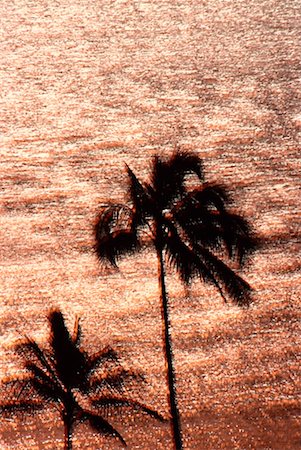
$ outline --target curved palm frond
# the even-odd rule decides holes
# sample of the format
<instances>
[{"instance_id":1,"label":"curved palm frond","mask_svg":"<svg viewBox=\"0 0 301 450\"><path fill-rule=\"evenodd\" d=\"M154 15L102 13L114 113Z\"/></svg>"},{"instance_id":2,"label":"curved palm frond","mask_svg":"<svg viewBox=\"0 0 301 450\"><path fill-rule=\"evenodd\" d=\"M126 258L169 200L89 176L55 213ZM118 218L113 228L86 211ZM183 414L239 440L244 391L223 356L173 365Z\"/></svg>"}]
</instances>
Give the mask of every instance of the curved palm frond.
<instances>
[{"instance_id":1,"label":"curved palm frond","mask_svg":"<svg viewBox=\"0 0 301 450\"><path fill-rule=\"evenodd\" d=\"M156 411L149 407L143 403L135 400L121 397L115 397L111 396L109 397L104 397L97 399L93 401L93 405L104 408L117 407L129 407L148 414L160 421L163 422L165 421L164 417Z\"/></svg>"},{"instance_id":2,"label":"curved palm frond","mask_svg":"<svg viewBox=\"0 0 301 450\"><path fill-rule=\"evenodd\" d=\"M99 215L96 221L94 229L96 241L95 251L99 261L104 262L108 261L112 266L117 267L117 260L122 256L126 254L132 253L138 250L140 246L136 231L132 228L133 216L132 211L126 208L127 216L124 215L125 207L120 205L110 205L103 210Z\"/></svg>"},{"instance_id":3,"label":"curved palm frond","mask_svg":"<svg viewBox=\"0 0 301 450\"><path fill-rule=\"evenodd\" d=\"M117 268L117 260L122 256L136 252L140 246L136 234L130 231L116 231L105 237L101 240L97 241L96 249L96 253L100 261L108 261L113 266Z\"/></svg>"},{"instance_id":4,"label":"curved palm frond","mask_svg":"<svg viewBox=\"0 0 301 450\"><path fill-rule=\"evenodd\" d=\"M228 295L237 305L242 306L248 306L251 302L251 297L252 289L250 285L242 278L238 275L227 265L220 259L213 254L207 249L197 246L197 250L198 256L202 259L203 263L210 271L213 275L218 284L223 286L224 290Z\"/></svg>"},{"instance_id":5,"label":"curved palm frond","mask_svg":"<svg viewBox=\"0 0 301 450\"><path fill-rule=\"evenodd\" d=\"M1 404L0 402L0 414L5 417L10 415L13 414L24 413L28 413L33 414L38 412L44 408L44 402L40 401L30 400L12 400Z\"/></svg>"},{"instance_id":6,"label":"curved palm frond","mask_svg":"<svg viewBox=\"0 0 301 450\"><path fill-rule=\"evenodd\" d=\"M252 290L249 284L240 277L221 260L207 249L197 244L190 247L186 244L178 233L175 226L170 222L165 221L169 224L169 231L166 240L166 250L169 262L174 266L185 284L189 284L194 277L199 277L204 281L215 285L226 302L224 291L239 305L246 305L250 303L250 295Z\"/></svg>"},{"instance_id":7,"label":"curved palm frond","mask_svg":"<svg viewBox=\"0 0 301 450\"><path fill-rule=\"evenodd\" d=\"M172 212L175 219L183 229L186 235L192 243L198 243L204 247L210 249L224 250L227 254L229 258L235 260L242 266L246 257L256 249L256 243L250 225L245 219L238 215L228 212L226 208L230 200L225 190L222 186L207 186L203 189L195 190L185 196L182 201L175 205Z\"/></svg>"},{"instance_id":8,"label":"curved palm frond","mask_svg":"<svg viewBox=\"0 0 301 450\"><path fill-rule=\"evenodd\" d=\"M174 171L177 175L183 178L188 174L192 173L196 174L201 182L204 180L204 174L202 161L196 153L185 151L176 150L173 154L168 162L168 164L170 171Z\"/></svg>"},{"instance_id":9,"label":"curved palm frond","mask_svg":"<svg viewBox=\"0 0 301 450\"><path fill-rule=\"evenodd\" d=\"M84 411L81 418L81 422L88 420L90 424L91 428L98 432L106 435L115 437L119 439L125 447L127 446L126 442L122 436L115 427L104 418L101 416L90 412Z\"/></svg>"},{"instance_id":10,"label":"curved palm frond","mask_svg":"<svg viewBox=\"0 0 301 450\"><path fill-rule=\"evenodd\" d=\"M220 215L216 211L201 204L195 200L193 196L189 196L186 202L182 202L173 209L172 214L173 221L178 224L180 229L182 229L184 236L192 243L199 243L204 246L213 249L220 250L223 245L223 237L222 228L220 222Z\"/></svg>"},{"instance_id":11,"label":"curved palm frond","mask_svg":"<svg viewBox=\"0 0 301 450\"><path fill-rule=\"evenodd\" d=\"M55 379L54 379L47 373L42 369L38 367L33 363L27 362L25 366L28 371L32 374L31 381L30 379L31 384L34 389L38 394L43 399L47 401L52 401L55 399L62 402L65 396L65 392L60 384L57 383Z\"/></svg>"},{"instance_id":12,"label":"curved palm frond","mask_svg":"<svg viewBox=\"0 0 301 450\"><path fill-rule=\"evenodd\" d=\"M220 184L215 184L204 182L199 188L192 190L191 194L198 203L210 208L210 206L216 209L217 211L222 212L231 204L232 200L229 194L226 189L226 187Z\"/></svg>"},{"instance_id":13,"label":"curved palm frond","mask_svg":"<svg viewBox=\"0 0 301 450\"><path fill-rule=\"evenodd\" d=\"M32 387L31 382L32 378L28 375L23 377L17 378L8 378L3 380L1 384L1 389L3 396L6 400L9 398L16 398L14 399L20 398L23 393L25 398L27 398L30 396Z\"/></svg>"},{"instance_id":14,"label":"curved palm frond","mask_svg":"<svg viewBox=\"0 0 301 450\"><path fill-rule=\"evenodd\" d=\"M193 279L198 277L205 282L213 284L218 290L225 301L227 301L225 297L222 289L215 275L205 263L200 259L199 255L184 242L178 234L175 228L167 235L165 242L165 248L169 264L175 268L181 279L184 284L189 285Z\"/></svg>"},{"instance_id":15,"label":"curved palm frond","mask_svg":"<svg viewBox=\"0 0 301 450\"><path fill-rule=\"evenodd\" d=\"M87 367L89 371L89 374L92 375L97 368L101 365L107 362L111 362L115 363L119 362L119 359L117 354L115 350L109 346L106 347L93 355L87 357Z\"/></svg>"},{"instance_id":16,"label":"curved palm frond","mask_svg":"<svg viewBox=\"0 0 301 450\"><path fill-rule=\"evenodd\" d=\"M26 342L20 343L15 346L15 350L22 358L25 366L28 361L33 361L31 362L37 361L47 372L51 377L57 384L62 386L62 383L56 372L55 368L53 365L53 358L48 358L46 352L47 351L42 350L38 344L32 339L26 336Z\"/></svg>"},{"instance_id":17,"label":"curved palm frond","mask_svg":"<svg viewBox=\"0 0 301 450\"><path fill-rule=\"evenodd\" d=\"M107 392L115 394L118 393L120 394L126 390L126 384L131 381L144 381L144 377L140 374L134 371L126 369L121 366L114 367L115 368L101 372L91 378L90 385L91 392L94 392L97 396L97 393L103 392Z\"/></svg>"},{"instance_id":18,"label":"curved palm frond","mask_svg":"<svg viewBox=\"0 0 301 450\"><path fill-rule=\"evenodd\" d=\"M191 224L196 226L208 221L209 225L213 224L212 220L215 216L220 215L225 213L227 207L230 202L230 198L227 193L224 187L220 185L210 185L204 182L202 186L186 193L182 197L174 206L171 210L171 215L184 224ZM190 230L194 232L197 238L197 230ZM210 230L208 228L208 235ZM212 216L211 220L208 219Z\"/></svg>"},{"instance_id":19,"label":"curved palm frond","mask_svg":"<svg viewBox=\"0 0 301 450\"><path fill-rule=\"evenodd\" d=\"M247 260L248 256L252 254L256 250L258 246L258 242L255 238L252 230L249 223L242 217L236 214L227 213L221 216L221 223L223 238L227 251L228 255L232 260L236 260L240 267L244 265Z\"/></svg>"},{"instance_id":20,"label":"curved palm frond","mask_svg":"<svg viewBox=\"0 0 301 450\"><path fill-rule=\"evenodd\" d=\"M162 160L159 156L155 156L153 162L153 169L151 177L152 185L156 194L156 200L162 210L173 205L175 201L176 201L182 197L185 191L185 184L184 186L185 177L190 174L196 174L200 181L203 181L204 176L202 163L198 156L192 152L176 151L169 160Z\"/></svg>"},{"instance_id":21,"label":"curved palm frond","mask_svg":"<svg viewBox=\"0 0 301 450\"><path fill-rule=\"evenodd\" d=\"M33 378L27 376L23 378L16 378L4 380L1 384L0 414L7 415L12 414L16 414L19 412L25 413L30 412L32 406L35 412L42 408L43 402L37 396L32 384Z\"/></svg>"}]
</instances>

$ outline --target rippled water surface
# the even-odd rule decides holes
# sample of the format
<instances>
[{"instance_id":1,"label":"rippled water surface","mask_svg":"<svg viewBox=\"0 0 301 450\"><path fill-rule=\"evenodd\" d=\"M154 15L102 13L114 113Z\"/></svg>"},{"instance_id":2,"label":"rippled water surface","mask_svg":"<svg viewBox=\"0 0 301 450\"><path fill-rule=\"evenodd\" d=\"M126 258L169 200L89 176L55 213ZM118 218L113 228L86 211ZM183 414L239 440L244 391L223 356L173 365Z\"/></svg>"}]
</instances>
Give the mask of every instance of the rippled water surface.
<instances>
[{"instance_id":1,"label":"rippled water surface","mask_svg":"<svg viewBox=\"0 0 301 450\"><path fill-rule=\"evenodd\" d=\"M215 290L197 281L188 293L171 270L168 275L179 400L186 449L297 449L301 447L300 424L300 214L300 123L300 2L296 0L204 1L197 0L131 1L1 0L1 16L0 217L1 291L0 320L0 378L19 372L19 364L10 347L25 333L43 344L49 333L46 316L51 307L60 306L71 329L76 315L81 316L85 345L92 351L109 344L119 351L125 364L145 372L149 387L140 397L167 416L167 409L156 260L150 250L122 261L119 272L102 272L92 251L92 228L99 207L109 200L125 202L125 162L143 179L147 178L151 157L156 153L169 155L175 147L196 151L203 160L207 178L225 184L232 193L239 211L247 216L265 242L243 274L255 289L254 303L248 311L224 304ZM1 444L3 449L62 449L62 428L56 411L50 409L36 416L1 421ZM132 449L172 449L169 426L124 414L113 419ZM120 449L116 440L100 438L82 425L74 433L74 449Z\"/></svg>"}]
</instances>

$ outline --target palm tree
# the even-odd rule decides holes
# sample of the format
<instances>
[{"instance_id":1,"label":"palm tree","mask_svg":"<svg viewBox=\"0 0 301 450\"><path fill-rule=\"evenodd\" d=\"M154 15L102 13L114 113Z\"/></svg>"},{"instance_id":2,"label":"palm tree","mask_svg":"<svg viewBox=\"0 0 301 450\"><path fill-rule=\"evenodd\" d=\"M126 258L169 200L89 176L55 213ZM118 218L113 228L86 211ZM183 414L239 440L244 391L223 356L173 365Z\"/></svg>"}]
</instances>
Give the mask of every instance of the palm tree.
<instances>
[{"instance_id":1,"label":"palm tree","mask_svg":"<svg viewBox=\"0 0 301 450\"><path fill-rule=\"evenodd\" d=\"M81 329L77 319L72 337L65 325L63 316L60 310L53 310L48 317L51 329L50 349L43 349L33 340L29 338L24 342L18 344L15 349L22 359L27 373L24 377L6 380L2 384L2 392L7 393L7 397L0 403L0 413L7 414L22 412L33 413L50 404L54 405L60 413L64 426L64 450L72 450L72 434L76 422L88 421L93 429L106 435L111 435L117 438L126 446L124 438L108 420L107 416L111 408L118 407L127 407L144 412L162 421L163 419L159 414L142 403L126 396L126 381L132 378L142 378L137 373L123 369L114 350L109 346L90 356L80 348Z\"/></svg>"},{"instance_id":2,"label":"palm tree","mask_svg":"<svg viewBox=\"0 0 301 450\"><path fill-rule=\"evenodd\" d=\"M126 165L129 182L128 189L129 204L108 204L102 208L95 224L96 253L101 263L106 261L117 268L118 259L124 255L134 253L145 246L145 230L156 251L164 333L164 348L167 365L167 378L169 389L169 399L173 436L176 450L182 449L182 438L176 394L169 312L169 305L165 281L166 263L175 268L183 282L189 285L194 278L198 277L205 282L213 284L225 300L229 296L239 305L248 305L251 299L251 287L225 263L222 259L236 261L238 268L242 267L247 255L256 247L250 227L246 220L230 211L231 200L223 186L205 182L202 162L195 152L174 152L168 160L155 156L153 160L150 182L141 183L131 169Z\"/></svg>"}]
</instances>

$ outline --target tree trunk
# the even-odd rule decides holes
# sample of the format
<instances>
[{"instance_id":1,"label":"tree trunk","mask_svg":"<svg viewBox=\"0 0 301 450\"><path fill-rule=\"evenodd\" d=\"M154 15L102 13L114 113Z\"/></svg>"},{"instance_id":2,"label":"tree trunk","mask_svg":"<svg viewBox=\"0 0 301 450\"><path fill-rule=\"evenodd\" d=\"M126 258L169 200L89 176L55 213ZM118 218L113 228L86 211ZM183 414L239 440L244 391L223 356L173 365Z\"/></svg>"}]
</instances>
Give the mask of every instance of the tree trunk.
<instances>
[{"instance_id":1,"label":"tree trunk","mask_svg":"<svg viewBox=\"0 0 301 450\"><path fill-rule=\"evenodd\" d=\"M183 450L181 431L179 411L178 411L176 395L176 382L173 364L173 356L170 329L170 325L168 307L168 301L165 283L165 275L163 257L163 253L161 249L157 249L159 280L162 313L164 328L164 348L167 365L167 378L169 390L169 402L172 424L172 429L175 447L176 450Z\"/></svg>"},{"instance_id":2,"label":"tree trunk","mask_svg":"<svg viewBox=\"0 0 301 450\"><path fill-rule=\"evenodd\" d=\"M65 414L63 419L64 423L64 450L72 450L72 424L69 416L67 415L69 414Z\"/></svg>"}]
</instances>

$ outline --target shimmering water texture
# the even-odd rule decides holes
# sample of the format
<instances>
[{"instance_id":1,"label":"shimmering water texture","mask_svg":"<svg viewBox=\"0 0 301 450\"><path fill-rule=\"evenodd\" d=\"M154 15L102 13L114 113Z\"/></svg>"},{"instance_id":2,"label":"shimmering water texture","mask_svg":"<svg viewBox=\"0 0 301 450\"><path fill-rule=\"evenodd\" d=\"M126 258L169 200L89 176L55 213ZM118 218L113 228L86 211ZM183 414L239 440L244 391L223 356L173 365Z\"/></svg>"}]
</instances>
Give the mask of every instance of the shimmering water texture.
<instances>
[{"instance_id":1,"label":"shimmering water texture","mask_svg":"<svg viewBox=\"0 0 301 450\"><path fill-rule=\"evenodd\" d=\"M114 203L126 202L127 177L125 163L143 180L148 180L151 157L157 153L168 157L177 148L195 152L203 159L206 180L223 184L235 199L235 210L247 218L264 242L241 274L254 288L254 302L248 309L224 303L216 289L198 280L187 290L171 268L167 274L178 395L185 449L267 449L278 450L299 449L301 444L300 419L300 242L300 168L300 1L279 2L275 0L227 1L89 1L3 0L0 7L1 16L0 215L1 290L0 345L0 378L24 374L21 361L13 351L14 344L28 335L45 349L49 335L48 312L53 307L61 308L70 331L78 315L83 328L82 347L92 354L110 344L120 355L122 366L144 372L146 384L136 395L139 399L166 417L168 410L156 257L150 248L122 260L118 271L100 266L93 251L93 228L98 211L109 200ZM63 449L63 430L58 411L47 407L34 416L19 415L1 420L1 449ZM170 425L129 411L114 411L111 420L132 449L172 449ZM115 438L99 435L84 422L74 430L74 449L116 449L122 447Z\"/></svg>"}]
</instances>

